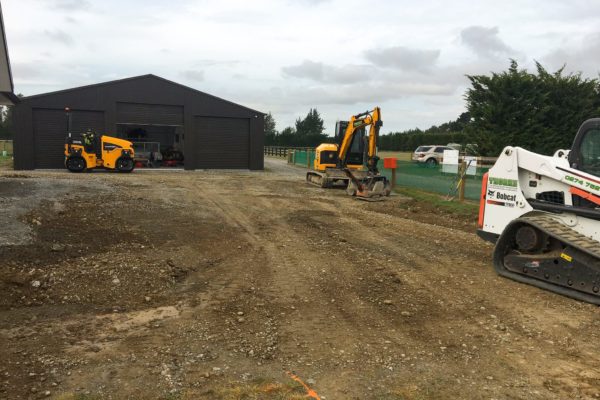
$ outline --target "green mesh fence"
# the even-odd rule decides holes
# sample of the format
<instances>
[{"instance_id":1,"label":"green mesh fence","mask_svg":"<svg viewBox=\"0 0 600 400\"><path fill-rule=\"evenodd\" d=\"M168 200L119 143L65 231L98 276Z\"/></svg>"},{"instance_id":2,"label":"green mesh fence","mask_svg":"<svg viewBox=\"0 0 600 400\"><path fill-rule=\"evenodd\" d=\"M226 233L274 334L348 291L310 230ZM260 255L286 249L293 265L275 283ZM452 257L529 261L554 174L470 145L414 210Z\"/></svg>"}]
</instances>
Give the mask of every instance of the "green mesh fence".
<instances>
[{"instance_id":1,"label":"green mesh fence","mask_svg":"<svg viewBox=\"0 0 600 400\"><path fill-rule=\"evenodd\" d=\"M396 185L402 187L406 187L419 189L444 195L454 195L458 196L456 189L458 182L458 166L444 166L442 165L430 166L424 164L406 161L397 161L396 178ZM470 167L465 178L465 198L473 200L479 200L481 193L481 188L482 176L489 168L480 168ZM293 151L294 154L289 156L288 162L301 166L307 167L307 151ZM392 171L383 167L383 160L381 160L378 166L380 172L391 180ZM314 152L309 151L310 166L312 169L314 157Z\"/></svg>"},{"instance_id":2,"label":"green mesh fence","mask_svg":"<svg viewBox=\"0 0 600 400\"><path fill-rule=\"evenodd\" d=\"M456 189L458 182L458 166L446 166L438 165L431 167L421 163L416 163L404 161L397 161L396 178L396 185L401 186L415 188L435 193L457 195ZM479 168L471 167L465 177L465 198L473 200L479 200L481 193L481 188L482 176L489 168ZM391 170L383 169L383 162L380 162L379 168L382 173L391 179Z\"/></svg>"},{"instance_id":3,"label":"green mesh fence","mask_svg":"<svg viewBox=\"0 0 600 400\"><path fill-rule=\"evenodd\" d=\"M296 151L298 150L291 152L288 157L288 161L297 165L308 167L312 168L314 164L315 151ZM307 159L308 156L308 161Z\"/></svg>"}]
</instances>

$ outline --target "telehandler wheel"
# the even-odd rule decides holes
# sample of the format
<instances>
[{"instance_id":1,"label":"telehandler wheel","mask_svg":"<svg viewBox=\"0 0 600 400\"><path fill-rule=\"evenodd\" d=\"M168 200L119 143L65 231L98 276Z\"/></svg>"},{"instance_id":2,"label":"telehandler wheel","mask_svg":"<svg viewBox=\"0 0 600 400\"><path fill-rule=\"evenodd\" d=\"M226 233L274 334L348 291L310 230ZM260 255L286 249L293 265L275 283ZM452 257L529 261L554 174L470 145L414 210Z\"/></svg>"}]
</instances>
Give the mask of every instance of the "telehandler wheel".
<instances>
[{"instance_id":1,"label":"telehandler wheel","mask_svg":"<svg viewBox=\"0 0 600 400\"><path fill-rule=\"evenodd\" d=\"M117 171L127 173L132 172L134 168L134 160L130 158L119 158L116 162L116 167Z\"/></svg>"},{"instance_id":2,"label":"telehandler wheel","mask_svg":"<svg viewBox=\"0 0 600 400\"><path fill-rule=\"evenodd\" d=\"M84 159L81 157L68 157L65 163L67 168L70 172L73 172L77 173L85 171L86 167L86 163Z\"/></svg>"}]
</instances>

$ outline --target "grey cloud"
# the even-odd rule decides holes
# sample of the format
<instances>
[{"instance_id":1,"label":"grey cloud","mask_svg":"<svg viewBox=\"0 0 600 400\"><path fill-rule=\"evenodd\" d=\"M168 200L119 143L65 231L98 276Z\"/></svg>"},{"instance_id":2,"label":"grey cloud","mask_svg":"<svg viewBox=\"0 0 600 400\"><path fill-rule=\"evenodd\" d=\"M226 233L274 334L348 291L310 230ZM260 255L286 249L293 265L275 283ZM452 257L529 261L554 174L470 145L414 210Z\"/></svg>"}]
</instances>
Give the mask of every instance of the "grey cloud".
<instances>
[{"instance_id":1,"label":"grey cloud","mask_svg":"<svg viewBox=\"0 0 600 400\"><path fill-rule=\"evenodd\" d=\"M48 30L45 30L44 33L47 37L53 40L69 46L73 44L74 43L74 39L67 33L59 29L56 29L52 31Z\"/></svg>"},{"instance_id":2,"label":"grey cloud","mask_svg":"<svg viewBox=\"0 0 600 400\"><path fill-rule=\"evenodd\" d=\"M249 98L255 96L257 101L268 97L272 103L280 106L315 105L350 105L364 103L380 104L389 100L405 98L409 96L447 96L455 93L455 86L449 84L439 83L395 82L360 82L356 84L344 85L323 85L307 87L279 88L273 88L268 91L268 96L265 92L248 94Z\"/></svg>"},{"instance_id":3,"label":"grey cloud","mask_svg":"<svg viewBox=\"0 0 600 400\"><path fill-rule=\"evenodd\" d=\"M200 70L185 70L180 73L180 74L183 78L191 81L195 81L199 82L204 81L204 72Z\"/></svg>"},{"instance_id":4,"label":"grey cloud","mask_svg":"<svg viewBox=\"0 0 600 400\"><path fill-rule=\"evenodd\" d=\"M508 46L498 37L499 31L498 27L487 28L480 26L471 26L461 31L461 41L478 55L482 57L494 57L500 55L509 55L515 51Z\"/></svg>"},{"instance_id":5,"label":"grey cloud","mask_svg":"<svg viewBox=\"0 0 600 400\"><path fill-rule=\"evenodd\" d=\"M41 76L41 72L40 68L41 62L36 61L27 63L21 62L12 62L12 71L15 76L15 79L27 80Z\"/></svg>"},{"instance_id":6,"label":"grey cloud","mask_svg":"<svg viewBox=\"0 0 600 400\"><path fill-rule=\"evenodd\" d=\"M318 5L331 2L331 0L290 0L290 3L294 4L295 3L307 4L312 5Z\"/></svg>"},{"instance_id":7,"label":"grey cloud","mask_svg":"<svg viewBox=\"0 0 600 400\"><path fill-rule=\"evenodd\" d=\"M596 1L584 0L572 0L568 1L560 0L547 1L544 3L545 7L541 7L537 10L540 20L545 19L552 19L563 23L566 21L575 21L579 23L589 20L596 20L598 15L600 12L600 3Z\"/></svg>"},{"instance_id":8,"label":"grey cloud","mask_svg":"<svg viewBox=\"0 0 600 400\"><path fill-rule=\"evenodd\" d=\"M319 62L314 62L309 60L305 60L300 64L295 66L291 66L283 67L282 70L285 74L293 77L302 78L306 78L311 79L317 81L322 81L324 77L324 64Z\"/></svg>"},{"instance_id":9,"label":"grey cloud","mask_svg":"<svg viewBox=\"0 0 600 400\"><path fill-rule=\"evenodd\" d=\"M240 61L236 60L223 60L205 59L201 59L203 60L198 60L194 62L194 66L203 67L225 66L230 67L234 66L240 63Z\"/></svg>"},{"instance_id":10,"label":"grey cloud","mask_svg":"<svg viewBox=\"0 0 600 400\"><path fill-rule=\"evenodd\" d=\"M52 7L55 8L71 11L75 11L86 10L91 8L91 3L87 0L57 0L53 2Z\"/></svg>"},{"instance_id":11,"label":"grey cloud","mask_svg":"<svg viewBox=\"0 0 600 400\"><path fill-rule=\"evenodd\" d=\"M396 46L387 48L370 50L365 52L365 56L375 65L382 67L390 67L408 71L426 71L435 65L440 55L440 50L425 50L408 48L403 46Z\"/></svg>"},{"instance_id":12,"label":"grey cloud","mask_svg":"<svg viewBox=\"0 0 600 400\"><path fill-rule=\"evenodd\" d=\"M571 47L566 49L563 48L552 51L541 59L542 65L546 66L550 69L559 69L566 64L565 72L581 72L584 76L589 77L597 78L600 71L597 54L600 54L600 33L587 35L583 38L581 46L575 48Z\"/></svg>"},{"instance_id":13,"label":"grey cloud","mask_svg":"<svg viewBox=\"0 0 600 400\"><path fill-rule=\"evenodd\" d=\"M319 62L314 62L309 60L305 60L301 64L292 66L283 67L282 72L287 76L299 78L308 79L319 82L328 83L351 83L370 80L372 73L372 67L368 66L354 65L346 65L339 67L329 65Z\"/></svg>"}]
</instances>

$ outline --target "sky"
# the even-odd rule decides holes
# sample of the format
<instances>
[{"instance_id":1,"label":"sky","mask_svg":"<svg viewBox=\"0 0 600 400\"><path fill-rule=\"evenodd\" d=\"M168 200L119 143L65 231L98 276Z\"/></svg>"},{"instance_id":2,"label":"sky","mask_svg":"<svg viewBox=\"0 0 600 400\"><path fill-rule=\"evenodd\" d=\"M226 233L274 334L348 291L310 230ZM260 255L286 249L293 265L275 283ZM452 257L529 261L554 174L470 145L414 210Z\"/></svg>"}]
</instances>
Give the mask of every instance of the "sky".
<instances>
[{"instance_id":1,"label":"sky","mask_svg":"<svg viewBox=\"0 0 600 400\"><path fill-rule=\"evenodd\" d=\"M537 60L552 72L566 64L565 71L579 73L588 78L597 78L600 70L600 1L596 0L479 0L364 1L352 0L212 0L2 0L2 7L16 93L30 95L151 73L263 112L272 112L279 130L293 125L297 118L306 116L310 108L317 108L325 122L326 132L332 134L336 121L378 106L382 109L383 133L414 128L426 129L457 118L465 109L464 94L469 85L466 75L485 74L507 70L510 59L516 59L521 67L532 70Z\"/></svg>"}]
</instances>

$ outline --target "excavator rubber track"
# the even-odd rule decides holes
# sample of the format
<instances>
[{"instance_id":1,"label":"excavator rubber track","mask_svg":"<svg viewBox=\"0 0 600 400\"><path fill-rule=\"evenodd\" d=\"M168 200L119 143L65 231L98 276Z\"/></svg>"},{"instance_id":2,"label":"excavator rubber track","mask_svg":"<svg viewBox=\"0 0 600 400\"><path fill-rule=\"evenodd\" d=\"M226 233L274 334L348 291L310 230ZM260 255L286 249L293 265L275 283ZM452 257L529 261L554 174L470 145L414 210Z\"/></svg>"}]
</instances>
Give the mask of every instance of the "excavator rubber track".
<instances>
[{"instance_id":1,"label":"excavator rubber track","mask_svg":"<svg viewBox=\"0 0 600 400\"><path fill-rule=\"evenodd\" d=\"M555 218L547 214L535 214L518 218L510 223L499 238L494 249L494 267L499 275L579 300L600 306L600 243L577 232ZM524 251L518 246L528 246L535 239L540 239L534 251ZM532 227L537 233L532 233Z\"/></svg>"},{"instance_id":2,"label":"excavator rubber track","mask_svg":"<svg viewBox=\"0 0 600 400\"><path fill-rule=\"evenodd\" d=\"M333 170L329 169L325 172L321 172L312 170L308 171L306 175L306 179L307 183L323 188L328 188L332 187L337 183L342 183L345 187L348 183L349 179L342 171L338 170Z\"/></svg>"}]
</instances>

